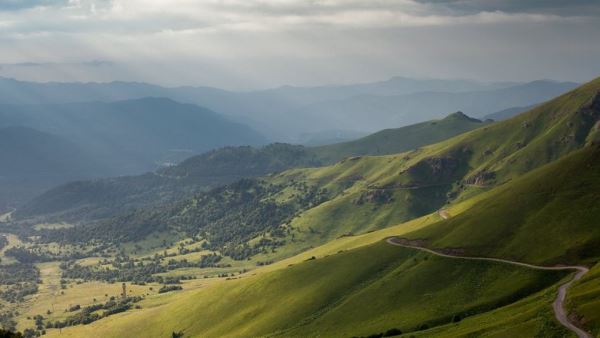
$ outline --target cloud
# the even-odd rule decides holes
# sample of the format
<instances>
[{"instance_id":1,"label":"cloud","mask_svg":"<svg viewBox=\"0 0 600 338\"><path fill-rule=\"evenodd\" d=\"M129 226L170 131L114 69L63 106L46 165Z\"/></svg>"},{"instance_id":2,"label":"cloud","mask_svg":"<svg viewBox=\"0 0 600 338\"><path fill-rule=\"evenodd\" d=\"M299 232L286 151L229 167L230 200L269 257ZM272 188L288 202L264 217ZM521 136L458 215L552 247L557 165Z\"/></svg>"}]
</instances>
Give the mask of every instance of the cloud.
<instances>
[{"instance_id":1,"label":"cloud","mask_svg":"<svg viewBox=\"0 0 600 338\"><path fill-rule=\"evenodd\" d=\"M0 14L0 24L3 34L20 37L43 34L127 34L132 35L181 32L185 34L194 33L209 33L249 31L278 32L320 28L331 29L370 29L457 25L473 25L505 23L552 22L585 20L585 16L564 16L552 13L510 12L495 10L489 6L480 11L466 12L449 9L447 5L460 3L463 8L466 1L443 1L443 5L409 0L384 1L378 0L326 0L316 1L294 0L208 0L202 1L180 0L102 0L70 0L61 6L29 8L16 14Z\"/></svg>"},{"instance_id":2,"label":"cloud","mask_svg":"<svg viewBox=\"0 0 600 338\"><path fill-rule=\"evenodd\" d=\"M475 13L485 11L500 11L510 13L544 13L548 14L582 16L585 15L600 15L600 10L597 0L525 0L527 1L519 0L414 0L420 3L446 7L446 8L463 13Z\"/></svg>"},{"instance_id":3,"label":"cloud","mask_svg":"<svg viewBox=\"0 0 600 338\"><path fill-rule=\"evenodd\" d=\"M92 61L74 62L32 62L10 63L4 63L0 64L0 67L6 68L15 67L15 68L22 67L26 68L35 67L46 67L69 66L75 66L96 67L100 67L113 66L115 62L103 60L90 60Z\"/></svg>"},{"instance_id":4,"label":"cloud","mask_svg":"<svg viewBox=\"0 0 600 338\"><path fill-rule=\"evenodd\" d=\"M210 84L228 87L244 81L249 83L260 82L264 85L356 81L400 74L404 75L451 76L487 78L554 76L540 73L542 65L569 79L581 79L585 73L598 69L596 60L600 57L600 44L593 40L600 32L597 1L518 0L130 0L0 1L0 64L34 63L58 70L52 72L26 72L26 66L4 66L4 75L9 69L12 76L46 76L56 80L65 73L90 80L108 77L165 82L169 84ZM87 60L114 60L115 64L100 67L67 65L73 63L86 64Z\"/></svg>"},{"instance_id":5,"label":"cloud","mask_svg":"<svg viewBox=\"0 0 600 338\"><path fill-rule=\"evenodd\" d=\"M32 8L38 7L55 6L63 6L69 3L67 0L0 0L0 11L14 11Z\"/></svg>"}]
</instances>

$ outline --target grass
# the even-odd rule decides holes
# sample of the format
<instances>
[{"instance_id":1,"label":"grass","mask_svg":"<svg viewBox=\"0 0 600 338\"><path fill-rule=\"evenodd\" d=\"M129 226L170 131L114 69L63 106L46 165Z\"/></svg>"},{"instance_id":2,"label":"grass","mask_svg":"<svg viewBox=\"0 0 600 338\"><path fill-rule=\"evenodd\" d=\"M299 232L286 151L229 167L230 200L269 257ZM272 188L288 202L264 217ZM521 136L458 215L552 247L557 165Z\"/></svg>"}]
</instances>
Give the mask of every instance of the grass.
<instances>
[{"instance_id":1,"label":"grass","mask_svg":"<svg viewBox=\"0 0 600 338\"><path fill-rule=\"evenodd\" d=\"M328 189L334 196L332 200L302 213L288 225L294 230L284 246L274 253L256 257L248 261L289 258L245 275L240 279L216 282L206 288L169 295L169 301L85 326L63 329L63 336L126 336L132 332L142 332L149 337L163 337L181 329L190 336L345 336L374 334L395 327L419 336L563 336L565 332L552 317L550 306L558 282L566 273L533 270L496 263L450 260L391 246L379 241L386 236L397 235L427 239L430 246L463 248L469 254L500 257L540 264L579 263L593 264L600 255L597 196L600 186L600 153L596 147L583 147L594 139L596 115L586 113L585 108L600 89L600 78L573 91L512 119L483 127L442 142L403 154L373 157L350 158L329 167L291 170L264 178L274 183L297 180ZM598 331L598 269L574 286L570 306L586 320L587 325ZM393 190L390 200L383 203L356 203L357 199L372 190ZM486 182L469 185L464 183L482 172L495 173ZM443 220L431 213L444 205L452 216L451 220ZM277 198L284 200L296 191L281 191ZM466 317L459 323L451 323L455 315ZM424 324L433 329L415 332ZM447 205L448 192L455 195Z\"/></svg>"},{"instance_id":2,"label":"grass","mask_svg":"<svg viewBox=\"0 0 600 338\"><path fill-rule=\"evenodd\" d=\"M573 312L579 317L579 321L596 336L600 334L600 264L596 263L588 273L579 281L574 284L568 294L567 303L569 310Z\"/></svg>"},{"instance_id":3,"label":"grass","mask_svg":"<svg viewBox=\"0 0 600 338\"><path fill-rule=\"evenodd\" d=\"M472 205L469 210L443 222L438 223L408 235L412 238L428 239L430 247L459 247L465 249L468 254L507 258L541 264L583 264L593 262L600 256L600 229L597 225L597 217L600 213L597 194L600 189L600 148L594 146L586 148L482 195L480 200Z\"/></svg>"},{"instance_id":4,"label":"grass","mask_svg":"<svg viewBox=\"0 0 600 338\"><path fill-rule=\"evenodd\" d=\"M34 229L39 230L45 229L49 229L53 230L60 229L71 228L75 225L63 222L62 222L60 223L42 223L34 225Z\"/></svg>"},{"instance_id":5,"label":"grass","mask_svg":"<svg viewBox=\"0 0 600 338\"><path fill-rule=\"evenodd\" d=\"M7 222L9 222L11 219L12 213L13 215L14 210L1 214L0 215L0 223Z\"/></svg>"},{"instance_id":6,"label":"grass","mask_svg":"<svg viewBox=\"0 0 600 338\"><path fill-rule=\"evenodd\" d=\"M543 290L512 304L477 315L463 319L457 323L452 323L440 326L421 332L411 333L410 337L438 337L442 338L461 337L492 337L496 338L513 337L542 337L553 338L576 337L572 333L560 325L554 318L554 314L550 305L556 296L557 287L550 287Z\"/></svg>"},{"instance_id":7,"label":"grass","mask_svg":"<svg viewBox=\"0 0 600 338\"><path fill-rule=\"evenodd\" d=\"M441 120L434 120L399 128L383 130L354 141L311 148L317 157L328 162L335 162L347 157L369 155L384 155L393 154L415 149L424 145L436 143L473 129L479 128L483 125L488 124L478 120L469 118L461 113L454 113Z\"/></svg>"},{"instance_id":8,"label":"grass","mask_svg":"<svg viewBox=\"0 0 600 338\"><path fill-rule=\"evenodd\" d=\"M472 199L449 207L450 221L433 214L394 227L356 236L343 237L290 259L279 262L239 279L218 283L208 288L190 293L144 314L126 315L91 325L64 330L63 334L85 337L85 332L98 332L107 337L124 335L140 328L146 315L154 319L145 332L148 337L168 335L172 331L184 330L189 336L251 336L270 335L290 337L311 335L336 336L368 335L396 327L410 333L425 324L434 329L414 334L428 336L460 336L470 334L545 336L565 334L552 317L550 307L557 283L566 273L538 271L495 263L450 260L391 246L378 241L389 235L403 235L430 239L433 246L454 247L459 246L481 254L514 258L539 263L562 262L576 254L581 258L573 263L587 262L595 257L593 242L599 236L588 214L598 215L591 203L597 190L598 166L598 148L589 147L497 188L483 192ZM598 273L596 268L592 274L575 285L572 302L576 311L590 321L589 327L596 328ZM526 235L541 236L545 232L567 238L576 237L577 241L568 240L546 243ZM564 218L581 226L580 231L564 225ZM458 324L449 323L454 315L467 316ZM520 203L531 208L515 208L515 201ZM521 230L534 225L545 228ZM502 255L510 247L513 254Z\"/></svg>"},{"instance_id":9,"label":"grass","mask_svg":"<svg viewBox=\"0 0 600 338\"><path fill-rule=\"evenodd\" d=\"M34 320L27 320L27 316L32 318L36 315L41 315L52 320L62 320L74 313L64 311L74 305L78 304L82 307L108 301L111 296L119 297L121 293L121 283L116 283L112 284L99 282L69 283L65 289L62 289L60 283L61 276L58 262L37 264L40 271L40 275L42 282L39 286L39 291L25 302L19 305L18 309L21 315L16 319L19 324L19 329L24 329L30 327L34 327ZM150 284L143 286L128 284L127 286L128 294L139 296L149 294L155 294L160 287L160 284ZM46 314L49 309L51 314ZM151 287L155 291L150 291Z\"/></svg>"},{"instance_id":10,"label":"grass","mask_svg":"<svg viewBox=\"0 0 600 338\"><path fill-rule=\"evenodd\" d=\"M445 259L396 247L382 242L307 262L265 274L224 282L177 299L144 315L123 315L110 320L63 330L62 336L83 336L91 332L106 337L124 336L144 326L144 335L148 337L163 337L181 329L190 337L247 336L273 335L288 337L314 335L337 337L371 334L394 327L407 331L416 330L423 324L434 326L451 322L453 315L470 316L514 301L519 298L536 292L556 282L564 273L538 271L494 263L461 261ZM153 318L149 322L142 318Z\"/></svg>"},{"instance_id":11,"label":"grass","mask_svg":"<svg viewBox=\"0 0 600 338\"><path fill-rule=\"evenodd\" d=\"M37 264L40 270L42 282L39 286L38 293L29 298L23 303L18 304L15 309L21 314L16 319L20 331L35 326L32 318L38 314L51 321L62 320L75 313L64 311L72 306L78 304L83 307L108 301L112 296L119 298L122 289L121 283L87 282L79 283L69 282L64 290L60 285L60 270L58 262ZM184 281L182 284L184 291L159 294L158 291L161 285L156 283L149 283L145 285L136 285L127 283L127 291L129 296L141 296L145 298L135 305L140 305L142 309L131 310L127 313L144 311L170 303L175 298L181 293L196 290L222 280L214 278ZM54 332L59 334L59 330L49 330ZM107 321L112 321L111 317ZM50 310L51 314L46 313Z\"/></svg>"},{"instance_id":12,"label":"grass","mask_svg":"<svg viewBox=\"0 0 600 338\"><path fill-rule=\"evenodd\" d=\"M553 229L566 229L568 224L557 224L573 215L585 223L585 228L572 229L583 237L571 237L575 241L583 241L589 227L589 216L572 214L565 206L574 198L578 199L578 187L563 187L571 190L571 195L556 196L553 201L547 200L556 193L547 189L542 199L530 194L525 203L527 190L537 188L534 184L521 180L522 189L508 183L528 173L586 146L594 137L597 114L585 111L600 89L600 78L509 120L486 125L444 141L412 151L394 155L349 158L330 166L320 168L294 169L266 178L269 182L280 183L296 180L327 189L333 197L327 202L303 212L292 220L291 227L295 230L286 239L287 244L272 254L261 256L261 260L278 260L324 244L341 236L362 234L391 226L429 214L440 208L478 203L479 214L474 211L470 214L471 224L463 226L466 235L481 234L486 243L480 243L482 248L490 248L496 239L506 235L500 229L508 231L523 223L533 208L544 206L543 212L524 226L521 231L532 232L528 239L535 238L552 250L551 246L565 237L558 233L545 232L543 227L536 226L535 222L550 222ZM507 191L516 187L522 192L519 196L520 216L500 218L492 214L506 213L511 216L509 209L514 207ZM390 199L382 203L368 201L362 204L355 202L377 190L390 191ZM505 199L503 212L495 211L498 203L488 198L495 187L509 186L500 197ZM516 242L496 254L525 258L525 252L517 252L522 245ZM482 172L493 173L491 178L480 184L465 184ZM588 192L587 197L577 200L587 206L590 214L594 214L591 196ZM457 235L455 240L439 243L445 245L461 246L462 235ZM488 226L475 225L477 218L488 220L495 223ZM551 262L553 257L530 257L540 262ZM462 217L444 226L452 230L455 224L462 223ZM535 200L537 204L527 209L526 204ZM564 243L565 248L577 243ZM473 247L479 239L473 237ZM572 257L576 258L578 253L573 251ZM578 175L571 170L568 175ZM541 173L537 172L527 177L532 177ZM568 182L569 177L563 177L563 181ZM504 220L513 224L505 226ZM467 233L476 229L474 234Z\"/></svg>"},{"instance_id":13,"label":"grass","mask_svg":"<svg viewBox=\"0 0 600 338\"><path fill-rule=\"evenodd\" d=\"M6 238L8 240L8 244L3 248L0 250L0 254L1 264L6 265L15 263L17 261L12 257L6 256L5 253L7 250L16 246L20 246L24 244L23 243L16 235L12 234L3 234Z\"/></svg>"}]
</instances>

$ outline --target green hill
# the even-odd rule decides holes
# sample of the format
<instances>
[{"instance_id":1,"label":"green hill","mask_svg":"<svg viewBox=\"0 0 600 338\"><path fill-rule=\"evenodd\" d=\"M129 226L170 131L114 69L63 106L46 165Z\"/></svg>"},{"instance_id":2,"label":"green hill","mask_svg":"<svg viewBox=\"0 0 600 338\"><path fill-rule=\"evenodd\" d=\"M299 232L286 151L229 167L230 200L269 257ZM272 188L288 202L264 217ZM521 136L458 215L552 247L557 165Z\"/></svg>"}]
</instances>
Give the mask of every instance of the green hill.
<instances>
[{"instance_id":1,"label":"green hill","mask_svg":"<svg viewBox=\"0 0 600 338\"><path fill-rule=\"evenodd\" d=\"M187 159L178 165L161 169L155 172L134 176L125 176L67 183L49 190L32 200L17 211L16 216L23 218L33 217L44 215L46 220L74 221L78 222L109 217L129 209L161 206L183 200L201 192L247 177L261 176L270 172L281 171L293 166L314 166L321 163L303 147L285 144L272 144L259 148L247 146L221 148Z\"/></svg>"},{"instance_id":2,"label":"green hill","mask_svg":"<svg viewBox=\"0 0 600 338\"><path fill-rule=\"evenodd\" d=\"M460 134L480 127L489 123L488 121L484 122L467 116L461 112L457 112L447 116L446 118L438 120L434 120L400 128L384 130L353 141L336 144L317 147L311 149L318 157L326 162L335 162L347 157L369 155L384 155L393 154L415 149L425 145L439 142Z\"/></svg>"},{"instance_id":3,"label":"green hill","mask_svg":"<svg viewBox=\"0 0 600 338\"><path fill-rule=\"evenodd\" d=\"M74 182L59 186L46 192L18 210L17 216L23 218L44 215L50 219L65 221L79 221L109 217L128 209L163 205L177 201L217 186L230 183L245 177L254 177L283 171L290 168L319 167L347 157L363 155L391 154L420 147L482 126L486 124L478 120L470 118L461 113L454 113L444 119L425 122L417 125L383 131L353 142L313 148L277 143L258 148L248 146L219 148L187 159L177 165L143 175Z\"/></svg>"},{"instance_id":4,"label":"green hill","mask_svg":"<svg viewBox=\"0 0 600 338\"><path fill-rule=\"evenodd\" d=\"M600 117L600 78L579 88L509 120L489 125L460 135L445 141L410 152L396 155L356 158L343 161L328 167L306 170L291 170L271 179L281 182L292 180L304 181L330 191L334 195L328 201L306 211L292 220L290 227L297 230L293 243L286 244L288 248L294 247L293 253L347 234L357 234L387 227L430 213L452 203L463 201L507 182L598 140L599 132L597 122Z\"/></svg>"},{"instance_id":5,"label":"green hill","mask_svg":"<svg viewBox=\"0 0 600 338\"><path fill-rule=\"evenodd\" d=\"M474 204L468 211L450 219L409 234L408 237L427 240L429 246L445 248L459 247L465 250L465 254L507 258L541 264L580 264L595 261L600 255L600 229L597 225L597 217L600 213L597 194L600 190L600 147L590 146L523 176L484 195L486 198Z\"/></svg>"},{"instance_id":6,"label":"green hill","mask_svg":"<svg viewBox=\"0 0 600 338\"><path fill-rule=\"evenodd\" d=\"M33 233L45 241L85 242L96 239L108 240L115 233L117 241L138 241L151 233L175 232L202 243L202 247L227 255L230 262L246 267L255 263L275 261L272 265L241 276L217 281L198 291L184 291L160 305L150 298L140 309L83 326L62 330L63 336L99 335L113 338L139 332L150 337L160 337L179 331L193 337L244 336L367 336L397 329L411 336L515 336L562 337L570 335L554 318L551 306L558 286L568 280L567 273L544 271L498 263L443 258L394 246L382 241L387 236L395 235L421 240L428 246L469 255L484 255L540 264L584 264L592 267L591 272L575 284L568 298L571 315L597 336L599 284L597 263L600 256L597 197L600 186L600 130L600 78L514 118L473 130L439 143L395 155L351 157L332 165L318 168L298 168L225 186L158 210L139 210L110 220L75 228ZM452 218L445 220L435 216L435 211L446 207Z\"/></svg>"},{"instance_id":7,"label":"green hill","mask_svg":"<svg viewBox=\"0 0 600 338\"><path fill-rule=\"evenodd\" d=\"M505 183L574 151L594 141L598 134L597 121L600 117L600 78L516 117L468 132L436 144L398 155L349 158L333 165L319 168L294 169L221 189L214 190L165 208L136 211L113 220L92 224L88 228L66 229L47 233L48 238L68 238L78 241L85 241L99 236L107 240L118 223L118 239L138 240L153 232L168 229L183 231L189 236L200 236L208 239L214 249L227 247L240 258L270 249L263 259L270 260L286 257L339 237L380 229L431 213L447 204L463 200ZM278 215L273 221L263 222L252 213L243 212L252 205L253 210L269 210L269 214ZM238 234L232 243L205 230L215 224L221 224L218 231ZM231 207L238 213L234 222L232 218ZM211 201L208 209L200 201Z\"/></svg>"},{"instance_id":8,"label":"green hill","mask_svg":"<svg viewBox=\"0 0 600 338\"><path fill-rule=\"evenodd\" d=\"M94 158L86 154L84 150L76 144L61 137L25 127L8 127L0 129L0 157L2 161L0 168L0 209L7 205L12 206L22 203L51 187L71 180L88 178L112 173L106 168L97 163Z\"/></svg>"},{"instance_id":9,"label":"green hill","mask_svg":"<svg viewBox=\"0 0 600 338\"><path fill-rule=\"evenodd\" d=\"M489 263L473 263L432 257L381 243L305 262L275 272L230 281L189 294L183 294L166 305L149 309L133 315L110 318L110 326L99 323L62 330L62 336L87 336L93 332L104 337L120 337L132 332L143 332L145 337L163 337L180 330L188 337L249 337L253 336L298 337L315 336L338 337L366 336L395 328L405 332L414 332L478 314L512 302L541 290L560 279L563 274L544 272ZM539 318L538 326L552 324L551 317Z\"/></svg>"},{"instance_id":10,"label":"green hill","mask_svg":"<svg viewBox=\"0 0 600 338\"><path fill-rule=\"evenodd\" d=\"M23 126L54 134L75 143L97 161L112 169L116 175L132 174L155 169L161 163L181 160L184 156L226 146L237 145L260 145L266 143L266 139L248 126L230 121L221 115L202 107L190 104L182 104L169 99L149 97L145 98L107 103L97 102L50 104L0 105L0 127L11 126Z\"/></svg>"},{"instance_id":11,"label":"green hill","mask_svg":"<svg viewBox=\"0 0 600 338\"><path fill-rule=\"evenodd\" d=\"M108 337L116 337L142 328L147 337L160 337L174 331L182 331L190 337L247 336L302 337L317 335L332 337L365 336L397 329L408 335L450 337L468 334L561 337L569 334L554 319L550 305L556 293L556 284L566 273L541 271L504 264L441 258L408 249L395 247L382 242L292 263L287 266L281 265L273 271L226 282L189 294L184 294L165 305L135 315L112 318L109 325L93 325L65 330L66 336L96 332ZM600 255L596 244L600 235L593 222L600 212L593 204L600 184L600 149L596 146L590 146L479 196L467 209L448 220L439 221L402 236L427 240L429 245L439 248L463 249L465 255L482 255L507 258L536 263L596 263ZM593 271L575 286L571 307L591 314L586 322L590 328L598 328L596 314L599 273ZM385 237L384 232L368 235ZM514 201L522 202L517 209Z\"/></svg>"}]
</instances>

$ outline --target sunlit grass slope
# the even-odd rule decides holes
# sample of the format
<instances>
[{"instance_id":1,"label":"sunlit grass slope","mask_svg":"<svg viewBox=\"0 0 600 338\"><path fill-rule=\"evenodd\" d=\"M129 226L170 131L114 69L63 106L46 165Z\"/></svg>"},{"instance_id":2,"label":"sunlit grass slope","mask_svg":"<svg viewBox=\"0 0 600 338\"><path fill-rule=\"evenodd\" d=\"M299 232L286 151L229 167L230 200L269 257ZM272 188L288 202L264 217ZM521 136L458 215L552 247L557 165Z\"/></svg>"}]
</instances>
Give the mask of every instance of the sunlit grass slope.
<instances>
[{"instance_id":1,"label":"sunlit grass slope","mask_svg":"<svg viewBox=\"0 0 600 338\"><path fill-rule=\"evenodd\" d=\"M600 112L600 78L511 119L479 128L448 140L413 151L395 155L351 158L327 167L312 169L295 169L267 178L275 183L296 180L328 189L333 196L329 201L303 212L290 223L298 232L275 257L286 256L348 234L358 234L391 226L430 213L451 203L468 200L495 187L516 179L526 173L558 159L598 140ZM548 204L547 208L563 213L568 211L555 204ZM553 215L547 209L538 217ZM522 191L532 188L523 181ZM567 199L557 197L556 203L564 203ZM542 198L535 203L546 203ZM487 204L492 205L494 201L488 200ZM513 248L508 246L506 253Z\"/></svg>"},{"instance_id":2,"label":"sunlit grass slope","mask_svg":"<svg viewBox=\"0 0 600 338\"><path fill-rule=\"evenodd\" d=\"M119 337L142 329L145 337L163 337L181 329L189 337L255 336L270 335L286 337L301 337L312 336L343 337L372 334L394 328L407 332L451 322L455 316L468 317L515 301L555 283L564 273L538 271L501 264L445 259L381 243L309 261L266 274L226 282L179 299L144 316L124 315L90 325L63 330L62 336L84 336L92 332L103 337Z\"/></svg>"},{"instance_id":3,"label":"sunlit grass slope","mask_svg":"<svg viewBox=\"0 0 600 338\"><path fill-rule=\"evenodd\" d=\"M481 203L501 200L504 193L510 202L520 195L540 196L545 189L561 182L557 170L577 170L580 174L571 180L576 188L589 181L587 173L595 173L594 159L597 149L589 147L504 186L482 194L473 204L469 201L450 208L453 218L444 222L433 214L393 228L362 235L341 238L313 251L325 254L314 261L295 260L292 267L275 264L280 270L225 282L195 293L182 294L166 305L108 319L90 325L63 330L63 336L86 336L95 333L117 337L135 330L140 330L150 337L167 335L172 331L184 330L189 336L257 336L271 334L282 336L337 336L366 335L396 328L407 332L419 329L424 324L435 329L422 332L423 336L459 336L484 332L492 336L563 335L564 331L553 319L550 306L556 287L545 289L563 276L505 265L443 259L391 246L383 242L348 251L357 242L361 245L387 236L417 229L433 229L478 212ZM588 297L587 305L590 321L594 320L595 286L583 290L572 302ZM532 177L541 180L531 184L526 192L519 190ZM569 209L574 212L586 209L586 204L576 205ZM527 249L537 253L538 242L532 241ZM460 323L450 323L455 315L466 316ZM496 217L510 217L512 209L504 211ZM563 245L554 248L558 255L566 250ZM564 194L570 192L569 186L561 186ZM334 247L343 252L335 254ZM520 299L517 303L501 307Z\"/></svg>"},{"instance_id":4,"label":"sunlit grass slope","mask_svg":"<svg viewBox=\"0 0 600 338\"><path fill-rule=\"evenodd\" d=\"M596 263L587 275L579 281L575 283L568 295L567 300L567 305L571 312L576 314L579 322L583 324L587 328L596 335L600 335L600 263Z\"/></svg>"},{"instance_id":5,"label":"sunlit grass slope","mask_svg":"<svg viewBox=\"0 0 600 338\"><path fill-rule=\"evenodd\" d=\"M411 238L427 239L431 247L459 247L465 249L468 254L472 254L509 258L536 263L555 264L595 262L600 255L600 228L597 223L600 212L599 194L600 190L600 148L596 146L589 146L562 159L532 172L490 192L490 196L473 205L468 211L447 220L409 234Z\"/></svg>"},{"instance_id":6,"label":"sunlit grass slope","mask_svg":"<svg viewBox=\"0 0 600 338\"><path fill-rule=\"evenodd\" d=\"M468 117L461 112L456 112L442 119L423 122L413 125L392 129L386 129L353 141L311 148L311 150L319 158L327 162L333 162L338 161L346 157L366 155L385 155L403 152L415 149L424 145L436 143L470 130L478 128L489 123Z\"/></svg>"},{"instance_id":7,"label":"sunlit grass slope","mask_svg":"<svg viewBox=\"0 0 600 338\"><path fill-rule=\"evenodd\" d=\"M303 212L288 225L295 230L285 246L277 249L280 258L329 242L302 255L267 268L272 271L225 282L199 291L180 293L170 304L115 316L92 324L63 330L63 336L88 336L121 337L137 331L148 337L163 337L180 330L191 337L232 336L356 336L373 334L395 328L414 335L443 337L485 333L491 336L561 336L565 333L552 316L550 306L558 280L567 273L546 272L500 264L438 258L381 242L367 245L386 236L399 235L427 239L431 247L462 248L466 253L508 258L542 264L574 263L589 264L597 260L600 234L595 220L600 213L597 205L600 177L597 146L588 145L595 141L600 110L599 79L515 118L478 129L444 142L399 155L348 159L332 166L315 169L296 169L266 178L273 182L299 180L328 189L335 196L331 200ZM587 327L598 327L595 319L597 283L592 275L577 284L571 306L588 319ZM445 205L452 191L465 202L450 205L451 219L445 221L431 214L398 227L353 236L428 214ZM413 332L424 325L435 328L419 333ZM468 318L452 324L455 315ZM288 192L282 191L276 198L285 199ZM311 251L317 258L306 261ZM380 196L375 191L391 191Z\"/></svg>"}]
</instances>

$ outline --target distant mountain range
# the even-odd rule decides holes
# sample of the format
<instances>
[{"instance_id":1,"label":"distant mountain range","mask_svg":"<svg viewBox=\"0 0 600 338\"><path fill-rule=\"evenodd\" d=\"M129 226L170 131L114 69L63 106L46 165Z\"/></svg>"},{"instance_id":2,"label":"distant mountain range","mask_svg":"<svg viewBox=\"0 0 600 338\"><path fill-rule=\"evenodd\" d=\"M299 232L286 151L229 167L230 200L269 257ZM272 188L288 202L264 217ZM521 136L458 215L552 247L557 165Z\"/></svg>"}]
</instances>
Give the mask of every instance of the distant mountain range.
<instances>
[{"instance_id":1,"label":"distant mountain range","mask_svg":"<svg viewBox=\"0 0 600 338\"><path fill-rule=\"evenodd\" d=\"M83 149L76 144L61 137L24 127L6 127L0 129L0 157L2 161L0 168L0 207L13 206L42 191L65 181L92 177L110 173L107 169L97 162L92 156L88 156Z\"/></svg>"},{"instance_id":2,"label":"distant mountain range","mask_svg":"<svg viewBox=\"0 0 600 338\"><path fill-rule=\"evenodd\" d=\"M231 145L260 145L268 142L261 134L242 124L233 122L207 109L189 104L181 104L169 99L157 98L145 98L111 103L94 102L82 103L48 104L0 105L0 153L3 163L0 173L0 200L5 199L7 204L17 204L55 185L79 179L140 173L155 169L165 164L178 162L184 158L216 148Z\"/></svg>"},{"instance_id":3,"label":"distant mountain range","mask_svg":"<svg viewBox=\"0 0 600 338\"><path fill-rule=\"evenodd\" d=\"M490 119L495 121L499 121L507 119L519 114L527 111L535 107L535 105L529 105L531 106L521 107L514 107L501 110L494 113L489 114L484 117L486 119Z\"/></svg>"},{"instance_id":4,"label":"distant mountain range","mask_svg":"<svg viewBox=\"0 0 600 338\"><path fill-rule=\"evenodd\" d=\"M527 83L484 83L462 80L416 79L395 77L385 81L361 84L313 87L294 87L288 86L267 90L244 92L236 92L207 87L186 87L168 88L141 83L114 82L110 83L39 83L25 82L8 79L0 79L0 103L20 104L27 103L58 103L92 101L108 101L132 99L146 97L165 97L181 102L197 104L217 112L227 115L256 129L273 140L289 142L298 140L302 134L320 132L328 130L346 130L362 132L372 132L392 126L397 127L443 117L447 112L460 110L471 116L479 117L501 110L517 106L526 106L542 102L575 87L576 83L544 80Z\"/></svg>"},{"instance_id":5,"label":"distant mountain range","mask_svg":"<svg viewBox=\"0 0 600 338\"><path fill-rule=\"evenodd\" d=\"M365 337L413 336L420 337L496 336L501 337L596 337L600 331L600 238L598 192L600 188L600 77L515 116L518 109L494 111L502 121L480 120L459 111L441 119L381 131L350 142L314 147L276 143L261 147L227 147L213 150L145 175L80 181L57 187L12 213L2 230L20 237L23 244L8 248L4 257L45 269L43 274L34 274L34 282L66 289L65 294L34 293L34 311L22 312L18 323L31 323L22 317L41 312L37 304L58 304L72 314L46 312L48 335L120 337L135 332L148 337L180 336ZM115 301L102 306L97 297L113 295ZM519 92L512 87L481 92L509 91L516 98ZM116 300L121 284L127 283L119 304ZM472 98L471 103L479 102L468 93L451 93ZM61 282L47 276L60 273ZM12 235L4 243L18 243ZM81 305L71 311L74 298Z\"/></svg>"},{"instance_id":6,"label":"distant mountain range","mask_svg":"<svg viewBox=\"0 0 600 338\"><path fill-rule=\"evenodd\" d=\"M229 120L220 115L209 110L195 105L178 103L170 99L158 98L144 98L109 103L97 102L53 104L0 105L0 127L13 126L23 126L58 135L76 143L93 157L118 174L138 173L155 168L162 162L175 161L216 148L231 145L257 145L266 143L266 139L257 132L246 126Z\"/></svg>"}]
</instances>

